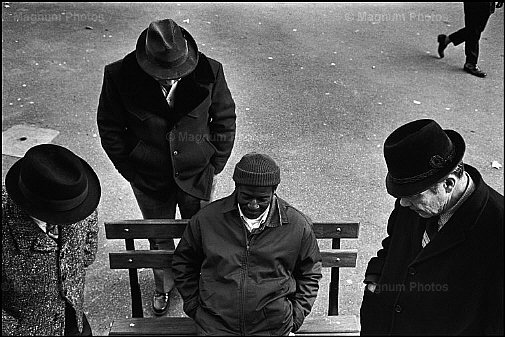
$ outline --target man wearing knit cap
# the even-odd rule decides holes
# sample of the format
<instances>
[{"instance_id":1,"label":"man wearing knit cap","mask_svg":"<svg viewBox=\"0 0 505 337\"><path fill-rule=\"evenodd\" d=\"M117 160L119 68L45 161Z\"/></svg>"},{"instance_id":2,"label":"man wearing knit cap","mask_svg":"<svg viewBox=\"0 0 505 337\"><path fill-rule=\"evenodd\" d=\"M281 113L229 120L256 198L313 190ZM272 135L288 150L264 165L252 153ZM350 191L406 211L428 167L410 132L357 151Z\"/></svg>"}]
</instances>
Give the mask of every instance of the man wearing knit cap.
<instances>
[{"instance_id":1,"label":"man wearing knit cap","mask_svg":"<svg viewBox=\"0 0 505 337\"><path fill-rule=\"evenodd\" d=\"M264 154L248 153L240 160L234 171L235 191L229 196L211 203L196 214L190 221L176 249L172 266L175 274L175 283L184 301L184 312L196 322L199 335L287 335L298 330L309 313L317 295L321 273L321 256L310 219L276 195L275 191L280 181L280 169L273 159Z\"/></svg>"}]
</instances>

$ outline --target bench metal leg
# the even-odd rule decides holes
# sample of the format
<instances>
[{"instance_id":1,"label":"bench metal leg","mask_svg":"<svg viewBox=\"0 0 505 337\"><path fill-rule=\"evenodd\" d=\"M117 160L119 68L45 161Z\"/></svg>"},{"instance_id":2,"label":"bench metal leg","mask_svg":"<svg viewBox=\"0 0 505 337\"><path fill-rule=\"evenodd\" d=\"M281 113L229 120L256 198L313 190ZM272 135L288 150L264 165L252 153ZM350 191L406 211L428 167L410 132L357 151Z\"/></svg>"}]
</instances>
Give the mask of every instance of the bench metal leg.
<instances>
[{"instance_id":1,"label":"bench metal leg","mask_svg":"<svg viewBox=\"0 0 505 337\"><path fill-rule=\"evenodd\" d=\"M143 316L142 299L140 287L138 280L138 274L137 269L131 268L129 271L129 277L131 294L132 304L132 317L137 318L142 318ZM135 250L134 239L125 239L125 245L127 250Z\"/></svg>"}]
</instances>

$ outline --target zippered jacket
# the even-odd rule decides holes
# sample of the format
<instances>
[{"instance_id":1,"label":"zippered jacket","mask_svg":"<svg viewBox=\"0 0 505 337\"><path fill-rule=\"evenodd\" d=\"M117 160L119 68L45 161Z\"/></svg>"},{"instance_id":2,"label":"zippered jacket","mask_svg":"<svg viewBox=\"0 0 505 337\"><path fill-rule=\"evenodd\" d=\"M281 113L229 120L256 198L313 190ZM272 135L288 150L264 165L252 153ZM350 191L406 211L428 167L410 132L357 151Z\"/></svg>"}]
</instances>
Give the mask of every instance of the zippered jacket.
<instances>
[{"instance_id":1,"label":"zippered jacket","mask_svg":"<svg viewBox=\"0 0 505 337\"><path fill-rule=\"evenodd\" d=\"M310 219L278 197L274 197L269 217L264 229L255 234L250 234L240 218L235 193L227 197L216 201L204 208L191 219L175 252L173 264L176 285L184 301L184 312L195 320L200 335L285 335L300 328L304 319L310 312L318 291L321 274L321 256Z\"/></svg>"}]
</instances>

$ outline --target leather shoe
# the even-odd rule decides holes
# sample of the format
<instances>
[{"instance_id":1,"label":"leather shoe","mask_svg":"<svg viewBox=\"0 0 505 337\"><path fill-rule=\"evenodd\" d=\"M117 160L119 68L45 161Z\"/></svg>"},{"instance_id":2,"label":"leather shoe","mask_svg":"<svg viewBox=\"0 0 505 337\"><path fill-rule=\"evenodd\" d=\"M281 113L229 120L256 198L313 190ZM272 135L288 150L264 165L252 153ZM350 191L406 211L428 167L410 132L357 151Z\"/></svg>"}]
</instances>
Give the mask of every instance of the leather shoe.
<instances>
[{"instance_id":1,"label":"leather shoe","mask_svg":"<svg viewBox=\"0 0 505 337\"><path fill-rule=\"evenodd\" d=\"M464 68L465 71L475 76L480 77L482 78L487 76L487 74L485 72L481 71L479 67L476 65L468 63L465 63Z\"/></svg>"},{"instance_id":2,"label":"leather shoe","mask_svg":"<svg viewBox=\"0 0 505 337\"><path fill-rule=\"evenodd\" d=\"M445 44L446 36L447 35L441 34L439 36L438 34L437 40L439 44L438 47L438 53L440 57L440 58L444 58L444 51L447 46L446 42Z\"/></svg>"},{"instance_id":3,"label":"leather shoe","mask_svg":"<svg viewBox=\"0 0 505 337\"><path fill-rule=\"evenodd\" d=\"M159 316L163 315L167 312L169 305L169 300L170 292L163 293L155 292L154 296L153 297L152 308L155 315Z\"/></svg>"}]
</instances>

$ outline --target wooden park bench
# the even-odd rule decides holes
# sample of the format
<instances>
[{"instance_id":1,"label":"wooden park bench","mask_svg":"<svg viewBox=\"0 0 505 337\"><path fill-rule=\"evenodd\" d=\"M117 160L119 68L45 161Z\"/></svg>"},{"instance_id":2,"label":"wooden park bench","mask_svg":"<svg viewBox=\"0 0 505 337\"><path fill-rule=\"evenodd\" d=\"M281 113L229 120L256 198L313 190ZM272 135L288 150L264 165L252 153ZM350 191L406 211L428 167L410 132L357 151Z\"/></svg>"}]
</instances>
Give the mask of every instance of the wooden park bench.
<instances>
[{"instance_id":1,"label":"wooden park bench","mask_svg":"<svg viewBox=\"0 0 505 337\"><path fill-rule=\"evenodd\" d=\"M138 277L137 268L165 268L171 265L173 255L173 251L165 250L135 250L134 239L164 238L180 239L189 220L129 220L110 222L105 223L106 239L125 239L126 251L109 253L110 269L129 269L129 273L132 309L132 318L116 319L112 323L109 335L196 335L196 327L190 317L143 317L142 299ZM338 315L339 271L340 267L356 267L357 249L340 249L340 240L344 238L358 238L359 223L344 223L314 222L314 231L318 239L332 239L332 249L321 249L323 268L331 268L331 277L329 287L329 295L328 316L318 317L308 316L301 328L296 332L296 336L306 336L359 335L359 326L356 315ZM320 292L317 296L324 296Z\"/></svg>"}]
</instances>

